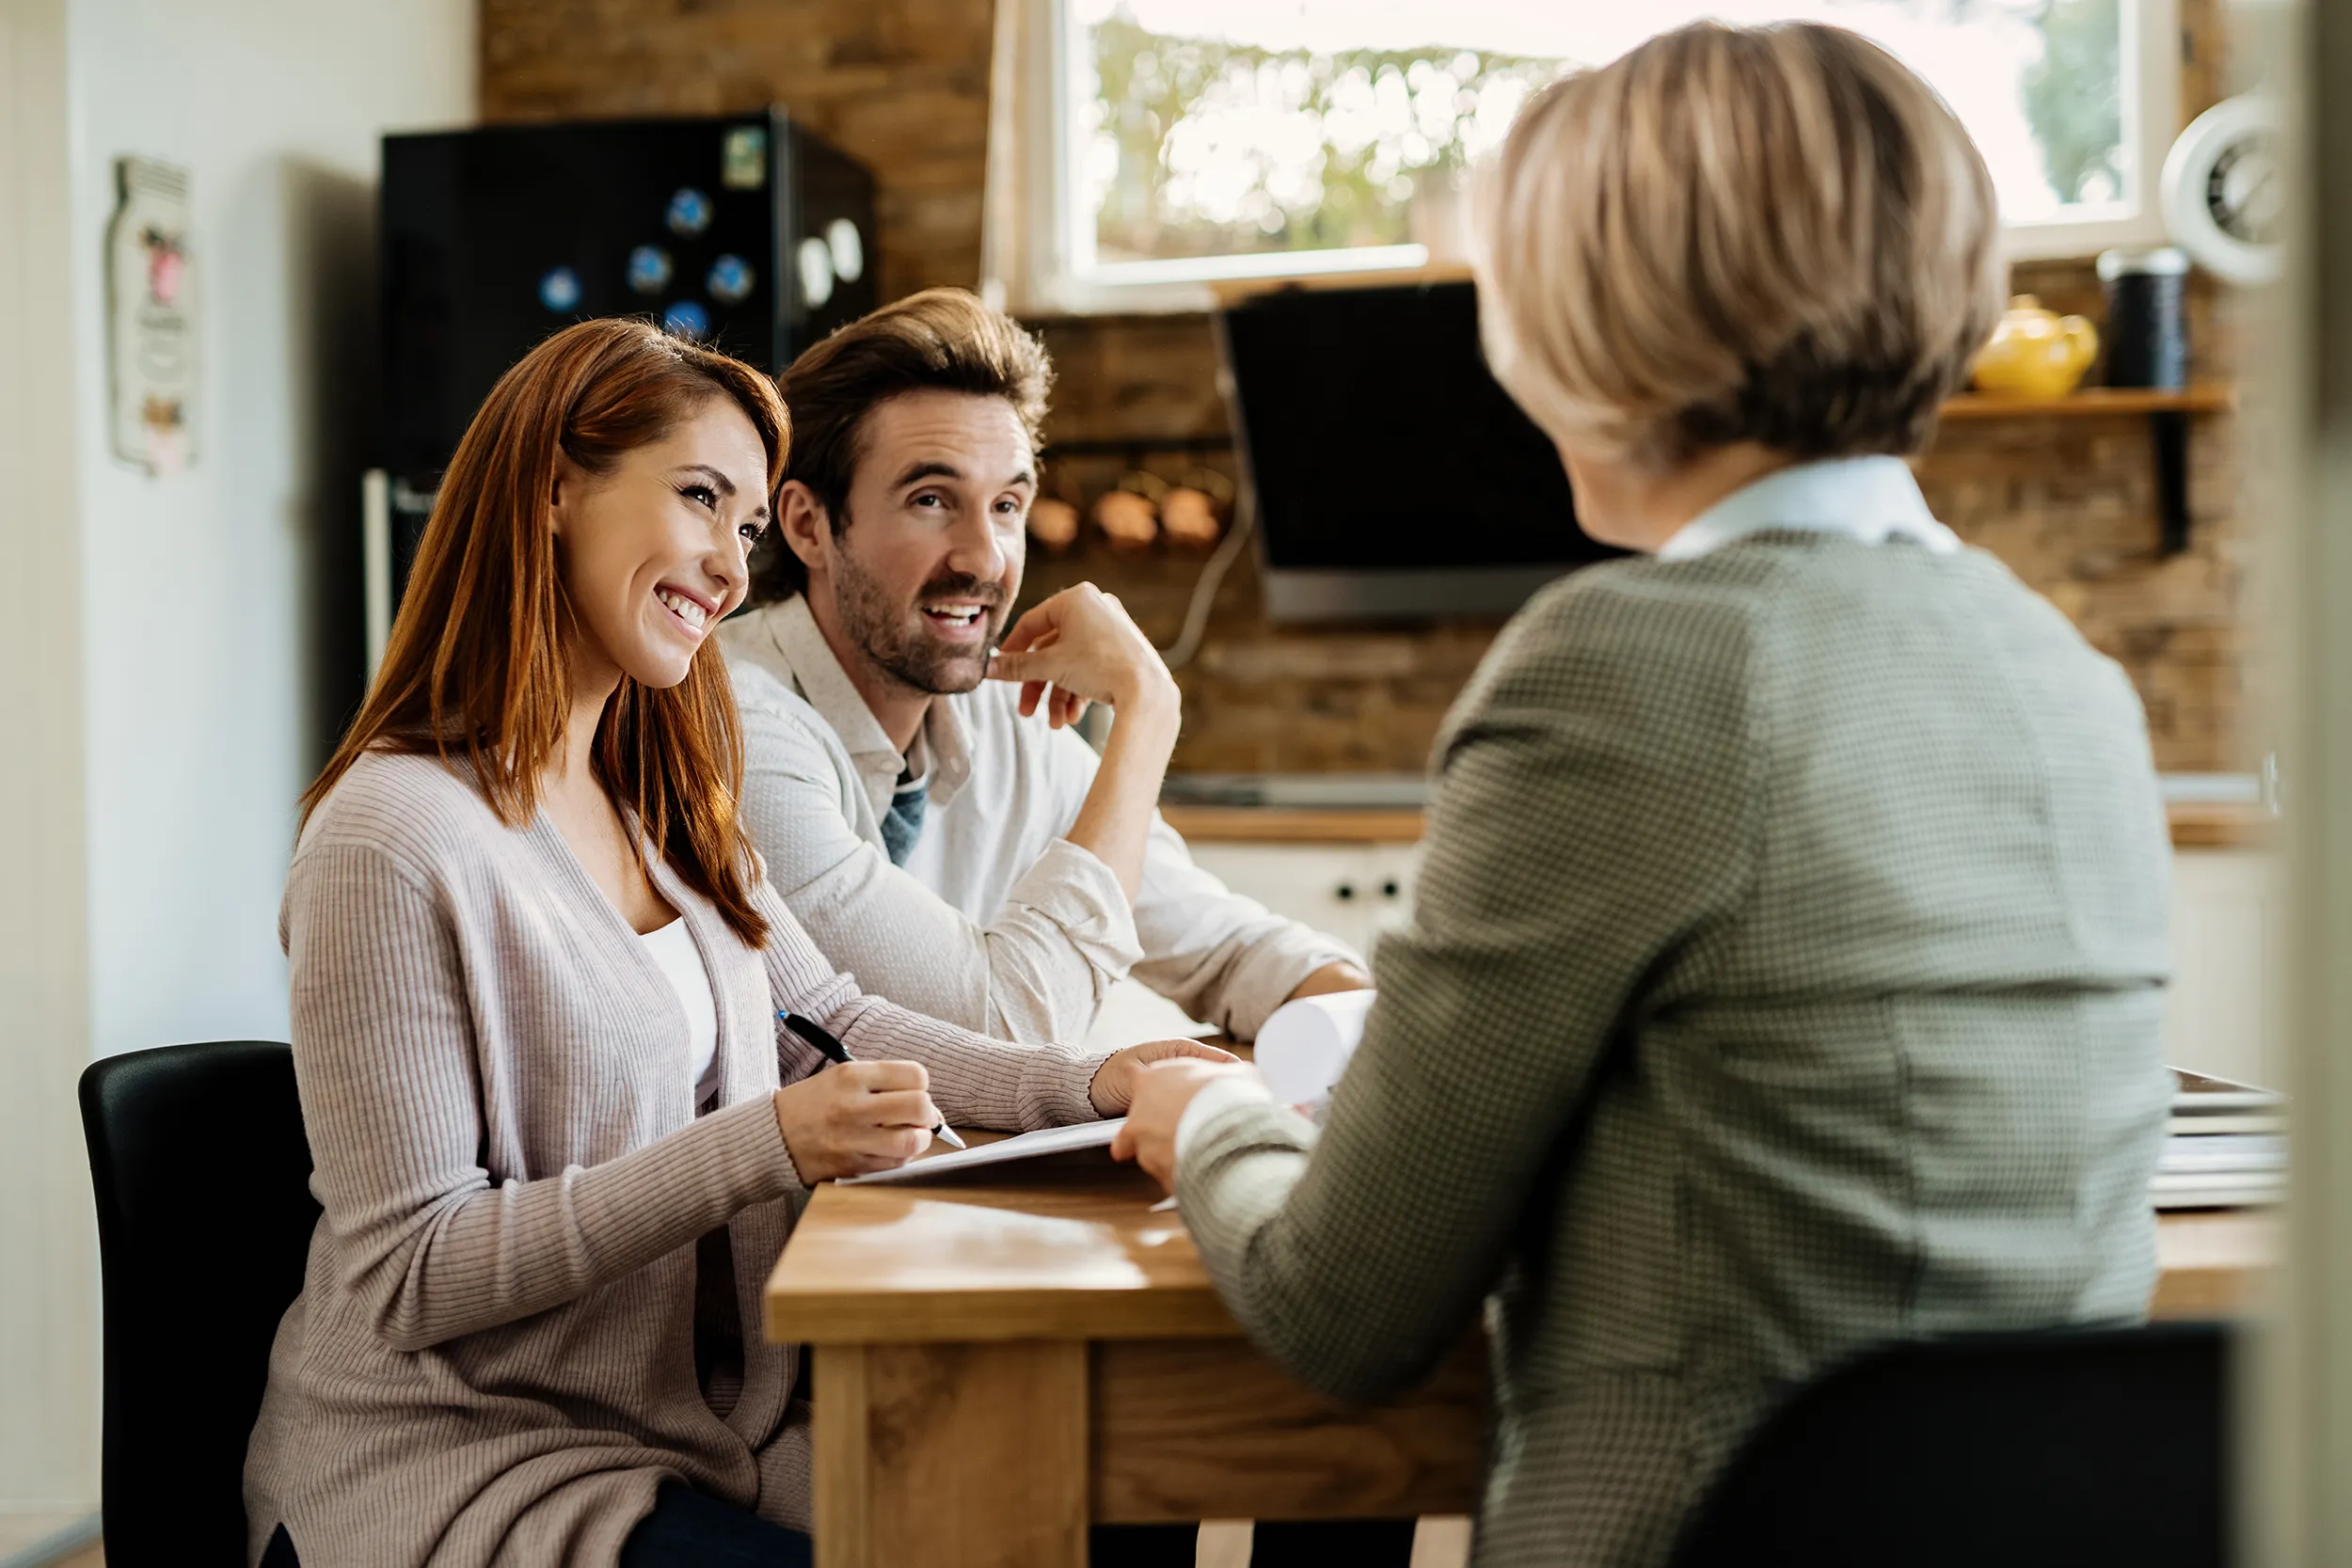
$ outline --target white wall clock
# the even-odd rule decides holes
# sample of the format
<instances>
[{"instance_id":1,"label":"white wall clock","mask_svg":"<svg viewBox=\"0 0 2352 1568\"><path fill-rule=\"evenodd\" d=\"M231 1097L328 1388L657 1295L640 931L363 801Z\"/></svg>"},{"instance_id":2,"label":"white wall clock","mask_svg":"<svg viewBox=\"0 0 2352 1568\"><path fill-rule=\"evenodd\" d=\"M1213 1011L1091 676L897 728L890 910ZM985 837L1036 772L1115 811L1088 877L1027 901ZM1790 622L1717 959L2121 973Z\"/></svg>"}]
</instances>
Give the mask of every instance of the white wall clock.
<instances>
[{"instance_id":1,"label":"white wall clock","mask_svg":"<svg viewBox=\"0 0 2352 1568\"><path fill-rule=\"evenodd\" d=\"M2219 103L2194 120L2180 135L2167 158L2159 183L2162 211L2169 232L2195 261L2224 279L2240 284L2268 283L2280 276L2288 186L2280 153L2280 124L2275 104L2262 96L2249 94Z\"/></svg>"}]
</instances>

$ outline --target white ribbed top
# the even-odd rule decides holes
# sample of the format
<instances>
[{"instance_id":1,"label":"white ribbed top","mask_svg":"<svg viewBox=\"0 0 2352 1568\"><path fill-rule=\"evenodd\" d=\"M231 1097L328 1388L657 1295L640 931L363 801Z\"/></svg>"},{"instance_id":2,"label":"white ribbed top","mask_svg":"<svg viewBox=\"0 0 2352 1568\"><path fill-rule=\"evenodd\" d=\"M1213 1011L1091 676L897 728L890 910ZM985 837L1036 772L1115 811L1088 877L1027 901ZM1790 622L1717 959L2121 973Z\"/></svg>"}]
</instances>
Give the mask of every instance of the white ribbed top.
<instances>
[{"instance_id":1,"label":"white ribbed top","mask_svg":"<svg viewBox=\"0 0 2352 1568\"><path fill-rule=\"evenodd\" d=\"M718 1090L717 1015L707 972L686 921L681 917L652 932L640 934L639 941L661 970L676 995L687 1024L687 1054L695 1105L701 1106Z\"/></svg>"}]
</instances>

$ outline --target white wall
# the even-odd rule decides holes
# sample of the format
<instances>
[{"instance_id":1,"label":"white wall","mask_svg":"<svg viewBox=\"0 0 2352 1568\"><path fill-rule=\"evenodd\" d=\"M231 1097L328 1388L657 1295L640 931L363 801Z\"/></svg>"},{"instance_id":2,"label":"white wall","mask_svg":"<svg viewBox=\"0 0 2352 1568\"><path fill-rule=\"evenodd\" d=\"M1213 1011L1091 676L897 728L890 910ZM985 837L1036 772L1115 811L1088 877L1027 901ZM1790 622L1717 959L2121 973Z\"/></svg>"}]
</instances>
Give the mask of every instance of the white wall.
<instances>
[{"instance_id":1,"label":"white wall","mask_svg":"<svg viewBox=\"0 0 2352 1568\"><path fill-rule=\"evenodd\" d=\"M87 746L91 1026L97 1053L202 1037L285 1037L286 995L275 922L299 795L359 683L357 488L376 361L372 211L381 132L466 122L474 111L471 0L72 0L76 330L88 373L78 387ZM113 159L135 151L191 168L203 373L196 465L182 476L150 478L108 455L102 247L116 198Z\"/></svg>"},{"instance_id":2,"label":"white wall","mask_svg":"<svg viewBox=\"0 0 2352 1568\"><path fill-rule=\"evenodd\" d=\"M357 482L372 417L376 359L373 192L382 131L467 123L474 112L474 3L466 0L0 0L0 508L1 812L12 847L0 860L0 1556L46 1518L96 1506L96 1294L72 1081L91 1055L206 1037L285 1037L286 980L274 928L298 797L360 687ZM107 444L103 244L116 198L114 159L135 152L191 169L202 368L196 466L176 477L151 478L112 458Z\"/></svg>"},{"instance_id":3,"label":"white wall","mask_svg":"<svg viewBox=\"0 0 2352 1568\"><path fill-rule=\"evenodd\" d=\"M69 315L57 306L72 289L70 121L66 79L67 0L0 0L0 821L10 825L10 850L0 858L0 1553L86 1511L95 1487L94 1328L89 1206L72 1087L87 1053L80 573L72 413L76 353Z\"/></svg>"}]
</instances>

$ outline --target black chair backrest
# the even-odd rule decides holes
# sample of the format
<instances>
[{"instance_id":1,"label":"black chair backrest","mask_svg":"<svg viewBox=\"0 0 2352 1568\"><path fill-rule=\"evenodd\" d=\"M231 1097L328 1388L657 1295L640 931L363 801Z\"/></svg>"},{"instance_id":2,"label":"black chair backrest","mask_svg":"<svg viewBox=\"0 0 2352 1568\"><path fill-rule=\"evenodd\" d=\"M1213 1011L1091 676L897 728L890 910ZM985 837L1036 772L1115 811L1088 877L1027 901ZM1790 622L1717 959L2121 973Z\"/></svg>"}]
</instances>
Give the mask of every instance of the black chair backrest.
<instances>
[{"instance_id":1,"label":"black chair backrest","mask_svg":"<svg viewBox=\"0 0 2352 1568\"><path fill-rule=\"evenodd\" d=\"M1802 1390L1759 1428L1694 1516L1673 1559L1675 1568L2074 1568L2111 1561L2137 1568L2220 1568L2229 1559L2227 1488L2228 1332L2217 1323L2177 1323L2129 1329L1964 1337L1886 1347L1835 1370Z\"/></svg>"},{"instance_id":2,"label":"black chair backrest","mask_svg":"<svg viewBox=\"0 0 2352 1568\"><path fill-rule=\"evenodd\" d=\"M279 1042L224 1041L168 1047L99 1059L81 1076L80 1100L96 1196L103 1294L103 1522L108 1568L242 1568L246 1543L241 1478L247 1443L266 1381L268 1352L283 1313L301 1289L310 1239L320 1211L307 1187L311 1164L295 1091L291 1048Z\"/></svg>"}]
</instances>

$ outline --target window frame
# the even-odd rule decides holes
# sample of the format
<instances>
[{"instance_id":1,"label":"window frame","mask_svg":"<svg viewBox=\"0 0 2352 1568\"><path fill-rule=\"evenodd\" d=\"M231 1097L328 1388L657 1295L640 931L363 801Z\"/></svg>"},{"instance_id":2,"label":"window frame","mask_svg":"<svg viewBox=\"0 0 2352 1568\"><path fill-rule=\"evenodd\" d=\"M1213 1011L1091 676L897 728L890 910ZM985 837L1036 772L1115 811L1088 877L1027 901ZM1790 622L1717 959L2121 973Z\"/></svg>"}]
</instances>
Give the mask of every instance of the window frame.
<instances>
[{"instance_id":1,"label":"window frame","mask_svg":"<svg viewBox=\"0 0 2352 1568\"><path fill-rule=\"evenodd\" d=\"M1012 58L999 61L998 83L1017 82L1021 100L1010 119L1018 126L1022 279L992 278L991 289L1001 294L1011 282L1023 307L1042 313L1079 315L1200 310L1254 284L1354 276L1406 280L1434 274L1459 276L1459 261L1433 261L1422 245L1410 245L1100 264L1092 262L1091 215L1076 210L1073 129L1076 104L1068 0L1000 0L1006 10L1019 9ZM2179 0L2120 0L2121 52L2135 89L2123 97L2124 144L2132 152L2137 209L2052 222L2004 225L2003 252L2011 261L2090 257L2110 247L2133 248L2169 244L2157 189L2166 154L2181 127L2182 68L2179 51Z\"/></svg>"}]
</instances>

